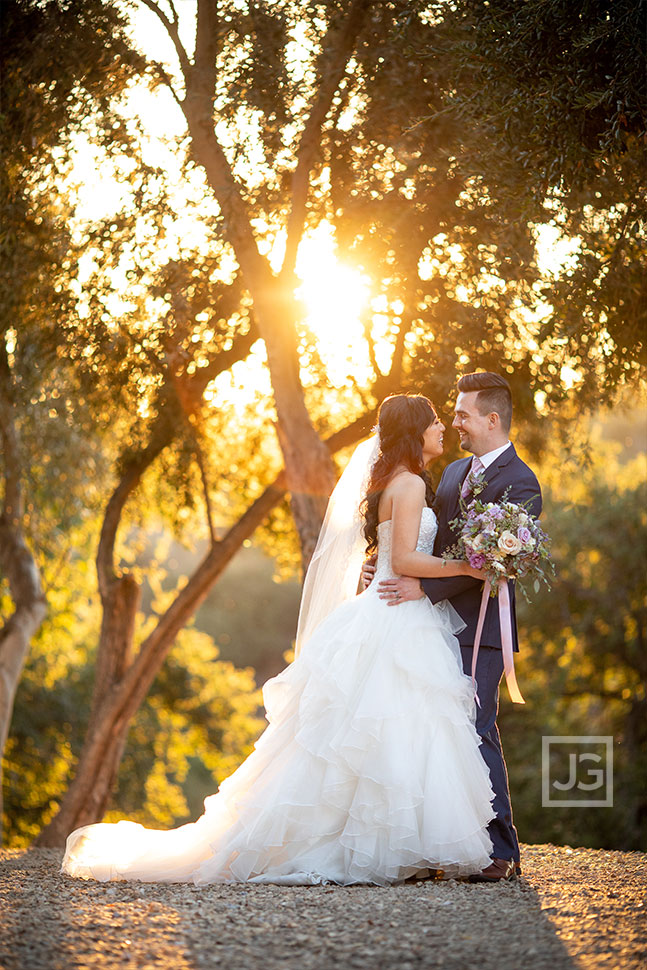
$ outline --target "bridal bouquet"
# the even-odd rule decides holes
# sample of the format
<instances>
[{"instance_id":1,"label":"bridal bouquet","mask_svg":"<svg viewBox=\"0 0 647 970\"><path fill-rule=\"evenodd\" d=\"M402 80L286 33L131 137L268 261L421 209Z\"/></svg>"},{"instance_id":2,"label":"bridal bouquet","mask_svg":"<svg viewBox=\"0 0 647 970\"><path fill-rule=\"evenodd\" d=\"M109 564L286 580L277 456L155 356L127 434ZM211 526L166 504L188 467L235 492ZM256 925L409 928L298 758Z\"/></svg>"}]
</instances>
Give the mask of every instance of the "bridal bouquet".
<instances>
[{"instance_id":1,"label":"bridal bouquet","mask_svg":"<svg viewBox=\"0 0 647 970\"><path fill-rule=\"evenodd\" d=\"M555 574L549 550L549 539L537 520L521 505L503 500L497 503L484 503L475 498L467 508L463 508L463 517L449 524L456 530L460 529L460 538L452 549L443 554L443 558L460 558L468 560L472 568L484 570L490 585L490 596L496 596L500 589L500 580L512 580L534 579L534 587L537 592L541 581L549 585L548 574Z\"/></svg>"},{"instance_id":2,"label":"bridal bouquet","mask_svg":"<svg viewBox=\"0 0 647 970\"><path fill-rule=\"evenodd\" d=\"M505 676L511 699L516 703L525 703L518 686L514 670L512 609L507 580L534 579L534 587L537 592L542 581L549 585L546 572L555 573L548 547L549 539L536 520L523 505L505 501L505 495L499 503L484 503L475 497L467 506L461 501L462 516L452 521L449 526L460 532L458 542L443 554L443 558L456 558L467 559L472 567L486 572L474 642L471 673L476 702L480 705L476 687L477 658L489 597L498 597L498 609Z\"/></svg>"}]
</instances>

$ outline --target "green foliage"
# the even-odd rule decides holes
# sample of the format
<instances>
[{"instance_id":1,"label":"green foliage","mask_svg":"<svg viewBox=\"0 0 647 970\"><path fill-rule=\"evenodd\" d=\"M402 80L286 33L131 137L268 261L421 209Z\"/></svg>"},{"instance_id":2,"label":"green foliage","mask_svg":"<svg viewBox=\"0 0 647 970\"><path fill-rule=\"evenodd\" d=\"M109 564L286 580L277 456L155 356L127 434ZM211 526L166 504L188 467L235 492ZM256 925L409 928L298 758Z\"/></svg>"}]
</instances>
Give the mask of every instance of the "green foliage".
<instances>
[{"instance_id":1,"label":"green foliage","mask_svg":"<svg viewBox=\"0 0 647 970\"><path fill-rule=\"evenodd\" d=\"M645 373L647 316L645 223L647 190L645 68L647 57L645 45L646 7L631 0L590 0L576 4L538 0L517 3L513 0L460 0L432 5L439 24L422 49L430 74L444 72L441 99L430 100L430 110L421 114L421 124L429 130L428 146L437 138L444 144L450 131L457 176L469 186L472 198L501 233L499 245L516 274L534 285L522 300L540 322L527 372L534 378L534 365L539 365L541 389L549 405L560 405L568 395L559 377L562 364L580 374L575 386L579 407L593 408ZM561 263L542 264L541 238L563 248ZM430 164L436 157L432 147L427 153Z\"/></svg>"},{"instance_id":2,"label":"green foliage","mask_svg":"<svg viewBox=\"0 0 647 970\"><path fill-rule=\"evenodd\" d=\"M625 308L603 325L596 271L621 282L604 267L621 257L612 240L625 215L605 209L602 229L591 215L591 234L583 239L582 301L572 300L573 279L545 280L536 265L534 224L511 216L526 175L516 166L516 192L496 194L506 183L487 155L488 182L470 162L476 149L496 154L497 142L462 117L476 89L505 105L511 76L496 70L506 43L507 7L439 9L433 18L428 4L389 1L372 11L325 122L309 188L308 229L333 220L340 259L369 273L373 282L365 323L375 388L359 382L351 367L344 387L332 387L312 335L302 326L302 375L313 420L325 435L357 416L390 389L382 360L402 354L404 364L393 380L429 392L441 408L447 404L457 371L480 367L506 371L513 385L521 437L535 451L543 442L536 407L545 398L545 414L566 395L561 366L583 367L575 388L580 406L614 392L609 377L631 377L640 346ZM57 228L48 223L42 237L59 238L63 255L43 265L40 290L27 274L24 286L36 314L33 329L15 335L14 365L26 392L20 402L28 452L46 456L58 446L46 439L57 421L70 438L68 450L94 445L87 469L111 485L105 464L120 452L118 474L148 439L160 416L173 428L174 444L161 456L127 514L139 525L154 506L180 534L194 531L204 512L195 454L200 443L206 456L211 500L223 523L230 522L279 467L262 352L233 385L258 383L260 389L249 406L240 404L224 385L209 387L210 402L190 429L177 407L174 387L163 387L163 374L173 373L176 384L208 370L236 337L253 326L247 293L222 234L222 220L180 136L168 140L174 166L151 165L145 143L146 115L134 120L127 105L128 85L135 76L161 83L154 59L127 47L118 6L85 4L73 46L78 53L87 39L74 88L69 66L60 87L51 55L24 51L26 67L9 60L10 73L32 70L34 91L45 91L48 70L62 96L50 125L62 140L56 163L58 179L46 175L48 155L28 159L38 176L40 212L55 195L60 212ZM226 141L263 252L273 244L287 211L299 131L319 80L317 60L328 24L341 22L349 3L297 4L287 1L244 8L234 2L220 5L218 120L230 132ZM68 161L81 115L89 142L96 142L101 171L124 191L121 207L89 223L74 209ZM491 37L478 64L493 73L486 86L475 71L459 68L470 49L461 32L465 28ZM528 59L536 34L523 25L532 3L513 22ZM51 3L48 15L59 19L47 36L74 29L60 5ZM622 264L639 281L641 253L623 249ZM36 17L37 4L11 4L12 16ZM8 134L25 122L17 93ZM179 13L186 29L195 5L183 3ZM50 474L65 494L75 493L67 478ZM542 4L535 16L555 16L559 6ZM558 219L558 213L532 210L532 220ZM36 29L17 19L14 34L28 35ZM52 109L53 94L38 104L38 117ZM74 212L75 246L64 228ZM61 471L62 447L47 471ZM547 300L560 307L547 321ZM534 56L551 59L540 43ZM40 312L54 305L56 321ZM573 26L567 16L560 43ZM48 360L53 379L41 371ZM103 440L91 437L98 424Z\"/></svg>"},{"instance_id":3,"label":"green foliage","mask_svg":"<svg viewBox=\"0 0 647 970\"><path fill-rule=\"evenodd\" d=\"M647 668L645 648L647 633L647 599L644 566L647 549L647 507L646 456L642 454L624 467L618 465L608 447L599 446L590 464L577 460L554 461L547 470L548 482L542 523L552 537L558 575L550 592L541 590L529 603L519 602L522 647L517 666L527 707L517 710L504 700L499 720L508 763L516 822L523 840L645 850L647 731ZM614 754L614 808L541 808L541 738L545 735L612 735Z\"/></svg>"},{"instance_id":4,"label":"green foliage","mask_svg":"<svg viewBox=\"0 0 647 970\"><path fill-rule=\"evenodd\" d=\"M107 822L125 817L155 827L170 827L201 815L203 799L216 791L220 781L232 773L250 752L265 723L256 713L261 700L251 668L238 669L231 663L218 660L219 652L211 637L193 628L183 630L144 703L133 720L111 808L106 815Z\"/></svg>"},{"instance_id":5,"label":"green foliage","mask_svg":"<svg viewBox=\"0 0 647 970\"><path fill-rule=\"evenodd\" d=\"M260 699L251 668L240 669L218 659L218 649L210 636L190 627L181 632L147 699L133 721L108 819L126 816L152 826L167 827L200 815L202 801L249 753L265 722L257 714ZM93 653L100 617L82 559L63 569L61 590L50 593L51 612L32 648L18 691L13 722L4 760L4 823L8 845L26 846L54 814L58 801L72 775L85 732L93 684Z\"/></svg>"},{"instance_id":6,"label":"green foliage","mask_svg":"<svg viewBox=\"0 0 647 970\"><path fill-rule=\"evenodd\" d=\"M446 4L436 4L436 14L443 19L442 54L451 53L457 84L448 101L456 108L467 125L477 125L476 137L466 140L469 150L461 161L472 160L475 172L486 173L486 165L493 165L494 185L518 197L520 170L524 171L524 194L534 194L540 206L551 189L566 190L585 186L637 146L636 141L644 137L647 121L645 94L645 29L647 24L645 5L631 0L584 0L576 5L553 0L527 0L522 5L512 0L458 0L448 9Z\"/></svg>"},{"instance_id":7,"label":"green foliage","mask_svg":"<svg viewBox=\"0 0 647 970\"><path fill-rule=\"evenodd\" d=\"M2 109L0 116L0 200L4 220L0 236L0 338L6 343L11 369L17 428L22 444L27 502L26 533L44 557L65 554L65 535L96 509L111 445L97 436L116 420L113 408L116 397L103 381L88 382L76 361L89 359L87 344L71 349L66 336L77 317L77 280L84 251L74 233L74 191L70 183L75 144L92 110L94 135L117 156L132 148L113 111L112 101L146 66L125 40L123 15L99 2L38 3L27 0L8 0L3 4Z\"/></svg>"},{"instance_id":8,"label":"green foliage","mask_svg":"<svg viewBox=\"0 0 647 970\"><path fill-rule=\"evenodd\" d=\"M332 386L302 324L302 371L314 420L325 429L334 408L347 420L394 387L385 380L389 357L395 365L391 381L430 392L442 407L458 371L480 368L504 370L512 381L519 417L533 418L577 395L579 405L593 407L613 394L612 382L633 381L642 363L640 298L643 270L636 219L645 167L628 145L640 130L636 67L626 65L625 52L639 45L640 27L630 21L627 4L591 4L586 19L559 3L443 4L390 0L371 9L318 136L308 193L306 233L332 222L341 262L366 272L373 284L365 321L366 343L357 353L370 358L372 376L361 387L352 366L342 392ZM321 59L328 27L341 24L351 3L301 4L287 0L244 7L230 2L219 7L216 106L218 130L247 206L259 250L266 254L280 236L289 211L299 139L331 51ZM564 200L566 162L549 133L560 128L578 145L579 125L558 124L549 113L520 111L532 98L568 118L594 83L599 88L599 65L609 59L624 68L626 79L615 73L604 98L611 103L616 83L625 108L614 116L627 138L598 137L596 161L604 156L606 189L585 180L585 196ZM540 266L537 240L543 225L581 243L581 255L562 273ZM531 115L535 139L558 169L547 181L545 164L523 164L525 124ZM576 100L564 96L572 86L565 73L576 52L581 72ZM178 13L188 37L195 5L185 3ZM538 431L525 429L526 444L536 451L542 443ZM520 129L509 134L512 111ZM499 152L501 139L508 139L508 152ZM599 128L604 110L594 113ZM557 74L550 82L556 52Z\"/></svg>"},{"instance_id":9,"label":"green foliage","mask_svg":"<svg viewBox=\"0 0 647 970\"><path fill-rule=\"evenodd\" d=\"M264 529L267 542L246 541L223 575L195 613L195 628L211 636L222 660L232 662L238 667L253 667L258 685L284 668L282 657L295 636L301 588L296 572L299 548L293 547L294 557L286 562L292 536L284 533L291 525L288 510L283 510L284 525L277 524L277 516ZM142 533L138 542L140 549L130 568L143 578L141 609L147 623L167 609L186 580L206 552L206 543L202 542L190 548L179 543L170 533Z\"/></svg>"},{"instance_id":10,"label":"green foliage","mask_svg":"<svg viewBox=\"0 0 647 970\"><path fill-rule=\"evenodd\" d=\"M277 561L253 546L242 549L225 574L211 592L196 614L195 625L216 640L221 657L238 665L251 665L255 670L257 682L261 684L284 668L283 655L293 641L296 631L301 585L294 573L294 559L290 576L283 576L280 582L277 573ZM276 551L282 550L284 556L287 543L280 534L274 537ZM286 524L290 519L286 513Z\"/></svg>"}]
</instances>

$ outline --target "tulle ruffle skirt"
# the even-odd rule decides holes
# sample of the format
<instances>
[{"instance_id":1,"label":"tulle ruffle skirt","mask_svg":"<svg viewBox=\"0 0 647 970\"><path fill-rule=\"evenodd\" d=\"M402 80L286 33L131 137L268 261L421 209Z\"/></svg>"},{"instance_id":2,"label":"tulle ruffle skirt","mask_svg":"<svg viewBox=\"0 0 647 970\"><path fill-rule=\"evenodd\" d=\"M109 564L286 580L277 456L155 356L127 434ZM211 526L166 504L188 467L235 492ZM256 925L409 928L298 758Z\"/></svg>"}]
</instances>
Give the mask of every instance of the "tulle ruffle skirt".
<instances>
[{"instance_id":1,"label":"tulle ruffle skirt","mask_svg":"<svg viewBox=\"0 0 647 970\"><path fill-rule=\"evenodd\" d=\"M371 590L335 610L319 627L294 663L264 685L263 693L269 725L248 758L205 802L205 813L196 821L167 832L147 829L137 823L96 824L77 829L68 839L62 870L71 875L102 880L129 879L166 882L264 882L294 884L355 883L391 884L427 867L442 868L449 875L465 875L488 866L492 845L487 833L494 797L474 726L474 701L469 678L463 672L448 610L432 606L426 599L390 608Z\"/></svg>"}]
</instances>

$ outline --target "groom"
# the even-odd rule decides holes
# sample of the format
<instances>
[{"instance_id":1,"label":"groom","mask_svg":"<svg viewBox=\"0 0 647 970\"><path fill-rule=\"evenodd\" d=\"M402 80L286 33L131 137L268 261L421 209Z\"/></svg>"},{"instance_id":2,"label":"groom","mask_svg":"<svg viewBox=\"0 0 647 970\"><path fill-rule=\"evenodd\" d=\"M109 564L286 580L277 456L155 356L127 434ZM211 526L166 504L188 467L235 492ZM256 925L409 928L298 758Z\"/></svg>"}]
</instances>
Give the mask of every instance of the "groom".
<instances>
[{"instance_id":1,"label":"groom","mask_svg":"<svg viewBox=\"0 0 647 970\"><path fill-rule=\"evenodd\" d=\"M512 415L511 393L507 380L495 373L481 372L464 375L459 381L453 426L458 432L462 448L474 456L457 460L445 468L439 484L434 505L438 519L438 529L433 554L439 555L457 540L448 523L460 514L460 495L468 505L475 493L482 502L497 502L504 498L515 503L526 503L530 513L537 517L541 511L541 491L536 475L518 456L508 437ZM503 671L502 644L497 600L492 598L488 604L477 661L476 679L481 708L477 707L476 729L482 740L480 751L488 767L495 796L493 807L496 815L487 828L493 846L492 863L480 873L470 876L470 881L491 882L513 878L521 872L518 837L513 823L506 767L496 720L498 709L498 687ZM412 579L401 577L380 583L380 595L394 605L426 595L433 604L448 599L467 625L458 635L465 673L471 674L473 646L481 599L482 583L470 577ZM514 651L518 650L515 612L514 583L510 583Z\"/></svg>"}]
</instances>

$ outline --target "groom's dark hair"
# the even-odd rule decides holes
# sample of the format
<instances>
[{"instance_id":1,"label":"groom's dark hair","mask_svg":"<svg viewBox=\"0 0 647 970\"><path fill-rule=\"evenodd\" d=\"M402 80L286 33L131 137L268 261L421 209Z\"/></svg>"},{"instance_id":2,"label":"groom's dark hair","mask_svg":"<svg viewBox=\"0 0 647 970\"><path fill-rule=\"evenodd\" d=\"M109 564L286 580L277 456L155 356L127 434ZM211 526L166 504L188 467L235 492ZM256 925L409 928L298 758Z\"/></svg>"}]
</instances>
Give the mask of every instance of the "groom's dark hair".
<instances>
[{"instance_id":1,"label":"groom's dark hair","mask_svg":"<svg viewBox=\"0 0 647 970\"><path fill-rule=\"evenodd\" d=\"M512 398L509 383L501 376L492 372L477 372L464 375L458 380L457 389L462 392L479 392L475 403L481 416L494 412L498 413L504 431L509 432L512 419Z\"/></svg>"}]
</instances>

